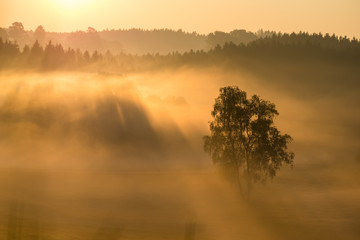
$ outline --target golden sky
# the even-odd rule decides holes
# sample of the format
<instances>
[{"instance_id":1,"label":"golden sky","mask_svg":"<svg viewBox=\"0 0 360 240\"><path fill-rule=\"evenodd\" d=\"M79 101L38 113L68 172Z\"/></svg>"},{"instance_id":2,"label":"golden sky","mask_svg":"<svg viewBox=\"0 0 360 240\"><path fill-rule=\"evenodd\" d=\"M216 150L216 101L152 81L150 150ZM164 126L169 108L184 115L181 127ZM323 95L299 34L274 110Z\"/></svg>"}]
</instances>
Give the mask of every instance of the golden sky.
<instances>
[{"instance_id":1,"label":"golden sky","mask_svg":"<svg viewBox=\"0 0 360 240\"><path fill-rule=\"evenodd\" d=\"M107 29L116 29L141 28L148 29L161 28L182 29L189 32L196 31L200 33L208 33L216 30L229 31L236 29L243 29L254 31L260 29L287 32L299 31L335 33L341 35L360 37L360 0L299 0L295 1L287 0L223 0L219 1L207 0L30 0L0 0L0 27L8 27L12 22L19 21L23 23L26 29L33 29L42 24L47 31L66 31L85 30L90 26L98 30Z\"/></svg>"}]
</instances>

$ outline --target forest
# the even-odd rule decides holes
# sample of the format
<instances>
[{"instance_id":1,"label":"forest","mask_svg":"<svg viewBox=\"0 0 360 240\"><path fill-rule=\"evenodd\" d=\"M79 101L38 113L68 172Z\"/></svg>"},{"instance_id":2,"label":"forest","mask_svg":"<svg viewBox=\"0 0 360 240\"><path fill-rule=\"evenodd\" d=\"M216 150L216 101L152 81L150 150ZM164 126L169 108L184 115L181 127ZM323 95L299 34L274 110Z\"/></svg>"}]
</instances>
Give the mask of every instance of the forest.
<instances>
[{"instance_id":1,"label":"forest","mask_svg":"<svg viewBox=\"0 0 360 240\"><path fill-rule=\"evenodd\" d=\"M78 31L66 33L47 32L41 24L34 31L25 30L22 22L15 22L7 28L0 28L0 37L4 40L16 41L22 49L26 45L31 45L37 40L43 47L50 41L55 44L61 44L65 49L69 48L79 49L82 51L98 51L102 53L109 51L115 54L124 53L139 54L166 54L170 52L179 52L181 53L192 50L207 50L214 47L218 44L222 45L226 42L233 42L236 44L244 43L245 44L258 38L272 35L275 32L259 30L255 33L241 29L234 30L228 33L217 31L207 34L200 34L195 32L189 33L182 30L160 29L147 30L143 29L109 29L98 31L92 27L88 27L87 31Z\"/></svg>"},{"instance_id":2,"label":"forest","mask_svg":"<svg viewBox=\"0 0 360 240\"><path fill-rule=\"evenodd\" d=\"M98 50L90 51L72 47L66 48L59 43L50 42L41 44L37 37L33 45L25 45L21 48L17 42L0 38L0 69L25 69L41 71L56 70L88 70L114 73L121 73L135 71L148 71L166 67L177 68L187 66L205 67L222 65L231 68L252 66L250 62L257 61L268 64L274 64L274 62L294 62L323 61L344 65L356 65L360 63L360 43L358 39L325 34L294 33L290 34L274 33L267 32L264 37L257 37L253 34L252 40L245 38L234 38L236 31L227 34L223 33L223 39L213 40L214 47L207 50L201 49L196 50L192 49L181 53L177 51L171 51L166 54L150 53L138 55L139 54L121 52L116 54L108 50L103 53ZM221 34L216 32L207 36L209 41ZM159 41L167 41L167 37L159 35ZM158 32L153 30L152 35ZM137 39L146 39L146 38L138 37ZM95 30L92 34L98 34ZM187 35L181 31L181 35ZM239 39L244 40L239 43Z\"/></svg>"}]
</instances>

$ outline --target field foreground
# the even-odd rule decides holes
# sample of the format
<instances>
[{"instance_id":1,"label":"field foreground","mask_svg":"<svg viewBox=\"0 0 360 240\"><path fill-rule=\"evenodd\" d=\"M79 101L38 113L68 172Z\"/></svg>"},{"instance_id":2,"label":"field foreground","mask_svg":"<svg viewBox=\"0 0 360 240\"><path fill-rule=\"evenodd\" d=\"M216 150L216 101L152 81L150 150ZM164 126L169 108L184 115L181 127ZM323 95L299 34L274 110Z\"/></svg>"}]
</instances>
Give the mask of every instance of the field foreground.
<instances>
[{"instance_id":1,"label":"field foreground","mask_svg":"<svg viewBox=\"0 0 360 240\"><path fill-rule=\"evenodd\" d=\"M292 90L285 91L282 82L273 82L245 73L225 73L216 69L202 71L182 70L158 73L122 75L79 73L62 73L24 74L4 72L0 74L0 179L0 239L242 239L358 239L360 235L360 185L359 119L360 115L356 108L359 102L357 88L350 91L346 89L341 93L321 93L316 96L299 97L295 89L304 89L303 83L292 83ZM224 180L202 149L202 136L208 133L211 107L220 87L227 85L237 85L250 94L256 94L275 103L280 113L276 125L295 139L291 146L296 155L294 169L284 167L273 181L256 186L249 201L244 201L233 186Z\"/></svg>"}]
</instances>

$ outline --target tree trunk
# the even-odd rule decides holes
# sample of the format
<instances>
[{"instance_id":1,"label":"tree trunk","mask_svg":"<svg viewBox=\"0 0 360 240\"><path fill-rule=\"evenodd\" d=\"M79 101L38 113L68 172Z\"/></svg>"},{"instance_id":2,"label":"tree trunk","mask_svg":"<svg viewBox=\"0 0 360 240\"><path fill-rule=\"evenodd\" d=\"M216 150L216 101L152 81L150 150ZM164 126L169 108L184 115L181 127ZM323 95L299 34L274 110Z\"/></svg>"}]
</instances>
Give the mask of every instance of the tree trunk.
<instances>
[{"instance_id":1,"label":"tree trunk","mask_svg":"<svg viewBox=\"0 0 360 240\"><path fill-rule=\"evenodd\" d=\"M248 201L250 197L251 187L252 187L251 182L251 178L249 164L249 159L247 153L246 156L247 154L246 159L246 172L245 176L246 180L246 189L247 187L246 191L247 195L246 193L246 198Z\"/></svg>"},{"instance_id":2,"label":"tree trunk","mask_svg":"<svg viewBox=\"0 0 360 240\"><path fill-rule=\"evenodd\" d=\"M235 171L234 177L237 179L235 179L237 187L239 188L242 198L245 198L245 193L242 185L241 182L238 163L235 164L234 173Z\"/></svg>"},{"instance_id":3,"label":"tree trunk","mask_svg":"<svg viewBox=\"0 0 360 240\"><path fill-rule=\"evenodd\" d=\"M248 200L250 199L250 195L252 187L251 181L251 177L249 172L248 171L246 175L247 187L247 194L246 198L247 197L246 199Z\"/></svg>"}]
</instances>

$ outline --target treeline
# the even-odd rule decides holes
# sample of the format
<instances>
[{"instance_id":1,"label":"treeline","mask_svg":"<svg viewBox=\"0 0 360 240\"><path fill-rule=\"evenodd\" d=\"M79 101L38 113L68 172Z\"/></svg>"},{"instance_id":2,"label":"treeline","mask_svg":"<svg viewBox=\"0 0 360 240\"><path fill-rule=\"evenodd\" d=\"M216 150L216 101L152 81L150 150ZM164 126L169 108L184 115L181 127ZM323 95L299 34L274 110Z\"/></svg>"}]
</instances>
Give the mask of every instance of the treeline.
<instances>
[{"instance_id":1,"label":"treeline","mask_svg":"<svg viewBox=\"0 0 360 240\"><path fill-rule=\"evenodd\" d=\"M87 70L117 72L148 70L166 67L197 66L225 65L231 67L246 66L251 61L272 63L276 61L284 62L293 61L299 61L303 62L312 61L317 61L350 64L360 64L360 43L358 39L349 39L346 37L338 37L334 35L310 34L301 32L297 34L275 34L262 38L256 39L246 44L242 43L238 44L231 42L226 42L223 46L219 45L207 51L199 50L195 51L191 50L184 53L173 52L165 55L153 54L136 55L123 53L113 54L109 51L102 53L95 50L91 52L70 48L65 49L61 44L55 44L49 41L44 48L37 40L32 46L26 45L21 49L17 43L7 40L0 39L0 68L43 70Z\"/></svg>"},{"instance_id":2,"label":"treeline","mask_svg":"<svg viewBox=\"0 0 360 240\"><path fill-rule=\"evenodd\" d=\"M139 29L108 29L100 31L90 27L85 31L79 31L67 33L59 33L46 31L43 26L39 26L33 31L25 30L22 22L15 22L7 28L0 28L0 37L4 40L16 41L22 49L26 45L31 46L36 40L43 48L50 41L55 44L60 44L65 48L78 48L82 51L96 51L104 53L108 50L115 54L121 53L136 54L166 54L170 52L178 52L182 53L192 50L208 50L214 47L218 44L222 45L226 42L233 42L236 44L244 43L245 44L258 38L266 35L270 35L274 32L264 31L261 30L255 33L244 30L237 30L227 33L219 31L205 35L194 32L190 33L182 30L160 29L149 30Z\"/></svg>"},{"instance_id":3,"label":"treeline","mask_svg":"<svg viewBox=\"0 0 360 240\"><path fill-rule=\"evenodd\" d=\"M12 42L8 40L4 41L0 38L0 68L24 69L45 70L52 70L60 68L65 69L74 69L88 64L96 60L96 53L94 53L92 57L88 52L83 53L78 50L69 49L65 50L60 44L55 45L49 42L44 49L37 40L30 48L27 44L21 51L17 42Z\"/></svg>"},{"instance_id":4,"label":"treeline","mask_svg":"<svg viewBox=\"0 0 360 240\"><path fill-rule=\"evenodd\" d=\"M326 34L312 34L300 32L300 33L285 34L279 33L254 40L247 44L236 44L232 42L227 42L223 45L218 45L207 52L201 51L192 51L182 54L174 59L168 61L174 61L178 60L176 64L201 65L224 65L228 67L252 67L257 68L256 64L276 65L295 63L325 63L342 64L360 66L360 40L355 38L351 39L345 37Z\"/></svg>"},{"instance_id":5,"label":"treeline","mask_svg":"<svg viewBox=\"0 0 360 240\"><path fill-rule=\"evenodd\" d=\"M41 71L68 70L93 71L110 72L121 72L138 71L155 67L154 59L164 59L169 57L171 55L148 54L140 56L122 53L114 55L109 51L103 54L97 51L90 52L77 49L69 48L65 49L61 44L55 44L50 41L44 48L37 41L31 46L26 45L21 49L17 43L8 40L4 41L0 37L0 69L20 70Z\"/></svg>"},{"instance_id":6,"label":"treeline","mask_svg":"<svg viewBox=\"0 0 360 240\"><path fill-rule=\"evenodd\" d=\"M345 37L326 34L311 34L300 32L301 33L284 34L278 33L268 37L257 39L246 45L242 44L236 45L232 43L227 43L222 46L218 46L210 51L209 54L219 55L229 59L250 58L255 58L260 59L293 61L314 60L352 63L359 63L360 59L360 40L355 38L351 39Z\"/></svg>"}]
</instances>

